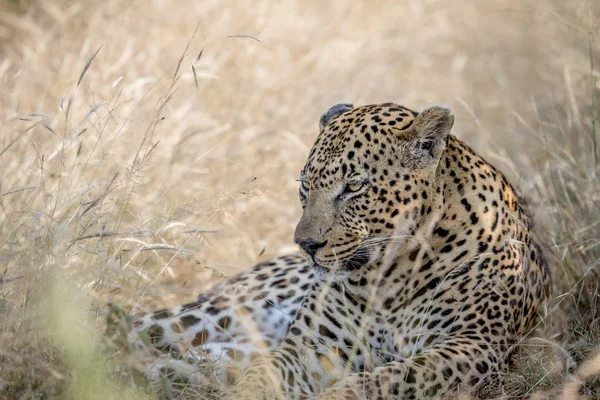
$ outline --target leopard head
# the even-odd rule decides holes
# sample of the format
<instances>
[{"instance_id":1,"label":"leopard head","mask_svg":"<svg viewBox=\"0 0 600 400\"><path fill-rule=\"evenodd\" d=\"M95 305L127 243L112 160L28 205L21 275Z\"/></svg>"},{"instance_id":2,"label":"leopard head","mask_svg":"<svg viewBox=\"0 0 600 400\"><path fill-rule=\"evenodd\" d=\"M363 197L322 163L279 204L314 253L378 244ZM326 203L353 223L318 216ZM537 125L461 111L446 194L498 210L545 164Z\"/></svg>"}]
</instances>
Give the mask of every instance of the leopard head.
<instances>
[{"instance_id":1,"label":"leopard head","mask_svg":"<svg viewBox=\"0 0 600 400\"><path fill-rule=\"evenodd\" d=\"M387 103L354 108L348 104L339 104L329 109L320 119L320 131L300 175L299 197L303 208L303 213L295 231L295 241L319 267L334 271L352 271L372 262L387 244L404 236L412 234L423 218L430 213L442 194L436 182L436 172L446 146L454 118L449 109L433 105L420 114L397 104Z\"/></svg>"}]
</instances>

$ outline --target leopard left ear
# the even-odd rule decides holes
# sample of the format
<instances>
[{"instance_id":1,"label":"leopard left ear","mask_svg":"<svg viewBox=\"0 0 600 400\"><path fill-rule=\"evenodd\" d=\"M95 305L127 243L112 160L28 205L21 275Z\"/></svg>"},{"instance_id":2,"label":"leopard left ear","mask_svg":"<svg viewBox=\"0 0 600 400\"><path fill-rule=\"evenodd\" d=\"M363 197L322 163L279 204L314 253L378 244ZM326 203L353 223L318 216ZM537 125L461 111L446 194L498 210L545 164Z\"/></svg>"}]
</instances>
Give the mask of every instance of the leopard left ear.
<instances>
[{"instance_id":1,"label":"leopard left ear","mask_svg":"<svg viewBox=\"0 0 600 400\"><path fill-rule=\"evenodd\" d=\"M434 105L423 110L414 120L413 127L417 137L423 139L445 139L452 129L454 122L454 116L449 108Z\"/></svg>"},{"instance_id":2,"label":"leopard left ear","mask_svg":"<svg viewBox=\"0 0 600 400\"><path fill-rule=\"evenodd\" d=\"M352 104L346 103L340 103L342 104L337 104L329 108L321 117L319 123L319 131L322 132L327 124L334 118L340 115L345 112L350 110L354 108Z\"/></svg>"},{"instance_id":3,"label":"leopard left ear","mask_svg":"<svg viewBox=\"0 0 600 400\"><path fill-rule=\"evenodd\" d=\"M439 106L431 106L416 116L411 127L411 138L417 157L422 160L427 162L440 159L441 155L446 148L448 136L453 126L454 121L454 117L450 109Z\"/></svg>"}]
</instances>

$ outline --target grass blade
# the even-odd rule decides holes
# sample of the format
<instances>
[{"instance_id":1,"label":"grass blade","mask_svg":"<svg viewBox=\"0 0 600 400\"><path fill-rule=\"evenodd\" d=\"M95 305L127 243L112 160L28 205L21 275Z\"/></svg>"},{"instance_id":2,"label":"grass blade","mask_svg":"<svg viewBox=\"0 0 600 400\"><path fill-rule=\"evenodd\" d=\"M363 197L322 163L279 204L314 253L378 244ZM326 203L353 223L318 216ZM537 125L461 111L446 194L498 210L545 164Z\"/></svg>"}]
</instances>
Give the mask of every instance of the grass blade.
<instances>
[{"instance_id":1,"label":"grass blade","mask_svg":"<svg viewBox=\"0 0 600 400\"><path fill-rule=\"evenodd\" d=\"M104 45L101 45L88 60L85 65L79 77L76 87L78 87L87 71L90 67L95 58L103 46Z\"/></svg>"}]
</instances>

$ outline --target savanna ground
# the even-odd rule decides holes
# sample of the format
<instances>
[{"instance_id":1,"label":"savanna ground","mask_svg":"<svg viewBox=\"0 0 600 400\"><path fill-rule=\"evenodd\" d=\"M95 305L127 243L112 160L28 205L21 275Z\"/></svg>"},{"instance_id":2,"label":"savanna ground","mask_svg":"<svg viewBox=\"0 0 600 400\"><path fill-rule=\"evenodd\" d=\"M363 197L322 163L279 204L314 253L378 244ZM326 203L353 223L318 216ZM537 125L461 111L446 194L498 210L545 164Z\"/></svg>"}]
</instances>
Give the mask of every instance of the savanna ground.
<instances>
[{"instance_id":1,"label":"savanna ground","mask_svg":"<svg viewBox=\"0 0 600 400\"><path fill-rule=\"evenodd\" d=\"M434 103L450 106L457 117L454 132L503 171L526 200L554 274L554 293L541 329L519 347L512 371L504 377L503 398L563 396L600 398L599 359L592 360L600 343L600 184L599 180L600 4L597 0L384 1L176 1L25 1L0 1L0 398L153 398L153 392L113 372L130 362L102 340L109 301L133 314L190 300L216 282L269 257L297 250L291 239L300 211L295 180L317 132L318 117L332 104L394 101L419 110ZM586 381L583 390L573 384L577 378Z\"/></svg>"}]
</instances>

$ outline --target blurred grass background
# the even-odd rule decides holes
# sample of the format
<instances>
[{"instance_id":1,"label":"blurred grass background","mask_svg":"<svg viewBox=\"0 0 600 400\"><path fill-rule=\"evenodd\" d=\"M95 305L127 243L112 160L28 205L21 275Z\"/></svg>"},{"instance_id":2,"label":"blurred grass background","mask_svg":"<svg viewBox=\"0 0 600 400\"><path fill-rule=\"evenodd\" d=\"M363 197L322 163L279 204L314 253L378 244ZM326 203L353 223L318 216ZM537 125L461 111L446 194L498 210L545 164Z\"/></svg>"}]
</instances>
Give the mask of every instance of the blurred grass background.
<instances>
[{"instance_id":1,"label":"blurred grass background","mask_svg":"<svg viewBox=\"0 0 600 400\"><path fill-rule=\"evenodd\" d=\"M418 110L435 103L450 106L456 115L455 133L502 170L526 200L554 272L554 294L541 330L519 348L513 371L505 377L506 391L492 395L510 399L532 394L542 399L551 395L600 397L600 385L593 377L600 361L589 361L578 375L572 375L600 344L600 201L598 128L600 77L600 4L597 0L383 1L245 1L1 0L0 11L0 398L145 398L153 394L114 378L115 359L100 340L108 302L118 303L132 313L188 301L225 275L232 275L258 261L295 250L291 237L300 212L295 179L316 136L318 117L330 106L341 101L362 104L391 100ZM573 377L588 378L584 390L573 389Z\"/></svg>"}]
</instances>

